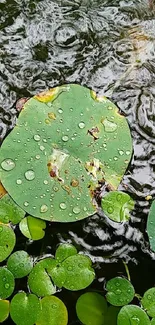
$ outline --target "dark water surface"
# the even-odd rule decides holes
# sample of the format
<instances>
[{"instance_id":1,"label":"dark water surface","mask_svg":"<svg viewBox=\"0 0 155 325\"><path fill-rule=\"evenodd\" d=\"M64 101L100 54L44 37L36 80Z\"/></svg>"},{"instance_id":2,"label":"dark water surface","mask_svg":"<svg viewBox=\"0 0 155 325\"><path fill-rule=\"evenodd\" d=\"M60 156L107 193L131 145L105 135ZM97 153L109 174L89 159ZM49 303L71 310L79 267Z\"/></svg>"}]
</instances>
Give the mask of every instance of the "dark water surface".
<instances>
[{"instance_id":1,"label":"dark water surface","mask_svg":"<svg viewBox=\"0 0 155 325\"><path fill-rule=\"evenodd\" d=\"M151 202L144 199L149 195L155 196L155 54L155 6L152 0L127 0L123 1L115 0L59 0L55 1L9 0L0 0L0 135L2 140L15 125L17 114L15 103L20 97L30 97L38 92L57 85L74 82L92 88L100 94L105 95L113 101L127 117L132 133L134 145L134 151L132 161L119 189L127 191L136 201L136 206L129 224L117 225L107 221L104 216L95 215L83 221L67 224L52 224L48 226L45 239L36 243L27 242L24 237L19 236L16 249L25 249L34 256L54 253L58 243L67 241L76 245L79 250L89 255L94 263L97 276L91 287L94 290L104 290L104 280L117 275L125 274L122 259L128 263L132 281L138 293L143 294L144 290L155 285L155 255L149 249L148 239L145 230L148 213ZM69 325L78 324L75 313L75 303L80 293L75 293L64 290L57 295L66 303L69 313ZM26 289L26 281L17 284L17 290L21 288ZM11 320L4 323L11 324Z\"/></svg>"}]
</instances>

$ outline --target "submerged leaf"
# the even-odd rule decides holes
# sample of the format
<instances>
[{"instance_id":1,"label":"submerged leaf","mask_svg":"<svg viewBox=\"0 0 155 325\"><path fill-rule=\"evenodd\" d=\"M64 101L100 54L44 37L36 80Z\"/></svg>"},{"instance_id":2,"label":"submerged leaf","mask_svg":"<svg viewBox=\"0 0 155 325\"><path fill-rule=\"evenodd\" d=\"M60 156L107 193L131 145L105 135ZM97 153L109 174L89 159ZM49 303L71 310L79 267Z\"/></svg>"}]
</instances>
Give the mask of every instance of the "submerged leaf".
<instances>
[{"instance_id":1,"label":"submerged leaf","mask_svg":"<svg viewBox=\"0 0 155 325\"><path fill-rule=\"evenodd\" d=\"M132 198L127 194L123 192L115 191L111 192L110 192L103 197L102 200L101 205L102 209L107 216L111 219L116 222L119 222L128 221L130 217L130 213L129 213L134 207L134 202Z\"/></svg>"},{"instance_id":2,"label":"submerged leaf","mask_svg":"<svg viewBox=\"0 0 155 325\"><path fill-rule=\"evenodd\" d=\"M67 86L58 87L38 95L27 101L18 118L17 124L13 130L4 141L1 148L0 173L1 180L6 189L15 201L29 214L38 218L53 221L67 222L76 221L87 217L95 212L94 199L96 189L98 189L104 181L108 182L111 188L116 190L125 172L131 157L132 151L132 144L130 132L127 122L124 116L120 115L116 106L104 97L99 99L96 94L92 97L89 89L78 85L65 85Z\"/></svg>"}]
</instances>

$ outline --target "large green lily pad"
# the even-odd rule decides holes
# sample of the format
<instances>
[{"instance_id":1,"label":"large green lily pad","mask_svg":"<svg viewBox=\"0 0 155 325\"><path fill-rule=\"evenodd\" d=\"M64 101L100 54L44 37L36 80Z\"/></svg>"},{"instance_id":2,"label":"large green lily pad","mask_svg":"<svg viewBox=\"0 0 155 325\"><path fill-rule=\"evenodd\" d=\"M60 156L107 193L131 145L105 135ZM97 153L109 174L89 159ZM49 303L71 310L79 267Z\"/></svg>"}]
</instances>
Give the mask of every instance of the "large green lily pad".
<instances>
[{"instance_id":1,"label":"large green lily pad","mask_svg":"<svg viewBox=\"0 0 155 325\"><path fill-rule=\"evenodd\" d=\"M131 157L132 151L132 142L129 128L125 117L119 114L117 107L106 98L102 97L98 98L95 93L84 87L77 85L65 85L67 86L57 87L53 89L34 97L26 102L15 127L2 144L0 166L0 178L7 191L21 208L31 215L45 220L65 222L80 220L94 213L96 209L93 203L93 199L95 191L105 180L112 189L116 190L125 172Z\"/></svg>"}]
</instances>

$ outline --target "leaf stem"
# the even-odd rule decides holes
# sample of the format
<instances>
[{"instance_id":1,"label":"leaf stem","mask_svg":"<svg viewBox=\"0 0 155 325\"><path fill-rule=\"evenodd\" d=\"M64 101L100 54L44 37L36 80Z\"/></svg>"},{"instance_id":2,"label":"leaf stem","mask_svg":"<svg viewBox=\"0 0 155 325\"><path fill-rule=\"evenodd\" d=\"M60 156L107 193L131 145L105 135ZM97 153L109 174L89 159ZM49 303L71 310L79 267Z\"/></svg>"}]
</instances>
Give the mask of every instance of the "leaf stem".
<instances>
[{"instance_id":1,"label":"leaf stem","mask_svg":"<svg viewBox=\"0 0 155 325\"><path fill-rule=\"evenodd\" d=\"M128 267L125 261L123 261L123 262L126 272L128 280L131 282L131 279Z\"/></svg>"}]
</instances>

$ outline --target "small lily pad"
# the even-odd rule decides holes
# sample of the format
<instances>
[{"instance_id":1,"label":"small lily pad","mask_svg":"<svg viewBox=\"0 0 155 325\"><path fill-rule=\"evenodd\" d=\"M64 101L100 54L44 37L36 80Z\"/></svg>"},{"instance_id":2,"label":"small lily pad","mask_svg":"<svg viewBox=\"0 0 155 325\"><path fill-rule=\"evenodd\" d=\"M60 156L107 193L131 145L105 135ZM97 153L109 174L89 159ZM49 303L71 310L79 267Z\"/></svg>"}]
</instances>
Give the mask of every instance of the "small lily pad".
<instances>
[{"instance_id":1,"label":"small lily pad","mask_svg":"<svg viewBox=\"0 0 155 325\"><path fill-rule=\"evenodd\" d=\"M151 325L155 325L155 319L154 317L151 321Z\"/></svg>"},{"instance_id":2,"label":"small lily pad","mask_svg":"<svg viewBox=\"0 0 155 325\"><path fill-rule=\"evenodd\" d=\"M44 297L41 301L41 312L37 322L36 321L36 325L67 325L68 323L68 313L66 307L62 301L58 298L54 296L46 296L48 297Z\"/></svg>"},{"instance_id":3,"label":"small lily pad","mask_svg":"<svg viewBox=\"0 0 155 325\"><path fill-rule=\"evenodd\" d=\"M11 253L14 248L16 240L16 238L14 232L10 226L6 225L0 223L0 262L4 261Z\"/></svg>"},{"instance_id":4,"label":"small lily pad","mask_svg":"<svg viewBox=\"0 0 155 325\"><path fill-rule=\"evenodd\" d=\"M20 222L19 227L24 236L30 239L37 240L39 240L43 238L45 234L44 228L45 230L46 226L46 222L42 220L35 218L31 216L29 216L25 218Z\"/></svg>"},{"instance_id":5,"label":"small lily pad","mask_svg":"<svg viewBox=\"0 0 155 325\"><path fill-rule=\"evenodd\" d=\"M151 205L151 206L148 217L147 224L147 230L149 238L150 244L151 249L154 251L155 251L155 234L154 236L155 232L155 200L154 200Z\"/></svg>"},{"instance_id":6,"label":"small lily pad","mask_svg":"<svg viewBox=\"0 0 155 325\"><path fill-rule=\"evenodd\" d=\"M59 246L56 251L55 258L60 262L61 262L70 256L76 255L77 253L77 249L75 248L76 247L70 244L67 243L63 244L59 245Z\"/></svg>"},{"instance_id":7,"label":"small lily pad","mask_svg":"<svg viewBox=\"0 0 155 325\"><path fill-rule=\"evenodd\" d=\"M10 315L15 324L20 325L32 325L36 324L38 318L40 313L41 308L39 299L34 295L32 294L26 294L25 292L21 292L17 294L16 294L11 301L10 310Z\"/></svg>"},{"instance_id":8,"label":"small lily pad","mask_svg":"<svg viewBox=\"0 0 155 325\"><path fill-rule=\"evenodd\" d=\"M7 263L7 268L11 271L15 278L21 278L27 276L31 271L33 267L33 262L31 258L30 257L27 252L20 250L22 251L17 251L15 252L8 258Z\"/></svg>"},{"instance_id":9,"label":"small lily pad","mask_svg":"<svg viewBox=\"0 0 155 325\"><path fill-rule=\"evenodd\" d=\"M145 309L148 315L152 317L155 317L155 288L151 288L149 289L145 292L143 297L141 301L142 304L144 309Z\"/></svg>"},{"instance_id":10,"label":"small lily pad","mask_svg":"<svg viewBox=\"0 0 155 325\"><path fill-rule=\"evenodd\" d=\"M35 294L40 297L43 297L47 295L51 295L55 293L56 291L56 289L52 282L52 280L48 271L48 268L55 263L55 260L51 258L46 258L37 263L33 268L28 278L28 285L31 291Z\"/></svg>"},{"instance_id":11,"label":"small lily pad","mask_svg":"<svg viewBox=\"0 0 155 325\"><path fill-rule=\"evenodd\" d=\"M0 300L0 323L4 322L8 317L9 316L9 312L10 302L6 300Z\"/></svg>"},{"instance_id":12,"label":"small lily pad","mask_svg":"<svg viewBox=\"0 0 155 325\"><path fill-rule=\"evenodd\" d=\"M150 325L150 321L148 315L145 313L146 312L139 307L134 305L128 305L123 307L122 307L118 315L117 321L117 325L127 325L131 324L140 325Z\"/></svg>"},{"instance_id":13,"label":"small lily pad","mask_svg":"<svg viewBox=\"0 0 155 325\"><path fill-rule=\"evenodd\" d=\"M6 268L4 267L0 267L0 299L5 299L7 298L13 293L15 285L14 277L12 273Z\"/></svg>"},{"instance_id":14,"label":"small lily pad","mask_svg":"<svg viewBox=\"0 0 155 325\"><path fill-rule=\"evenodd\" d=\"M88 292L80 296L76 304L76 312L79 319L84 325L102 325L106 323L104 323L107 311L107 303L104 297L101 295L97 293L92 292Z\"/></svg>"},{"instance_id":15,"label":"small lily pad","mask_svg":"<svg viewBox=\"0 0 155 325\"><path fill-rule=\"evenodd\" d=\"M106 289L108 291L106 295L107 301L112 305L117 306L121 306L125 305L129 303L133 300L135 293L134 287L132 285L127 279L119 277L115 277L107 282Z\"/></svg>"},{"instance_id":16,"label":"small lily pad","mask_svg":"<svg viewBox=\"0 0 155 325\"><path fill-rule=\"evenodd\" d=\"M7 194L0 199L0 222L8 224L7 223L11 222L10 221L14 224L16 224L18 223L23 219L25 215L25 211L18 206L11 198L11 197Z\"/></svg>"},{"instance_id":17,"label":"small lily pad","mask_svg":"<svg viewBox=\"0 0 155 325\"><path fill-rule=\"evenodd\" d=\"M110 192L103 197L102 200L101 205L102 209L106 215L107 216L112 220L116 222L121 222L128 221L130 218L130 211L133 210L134 206L134 202L132 198L127 194L123 192L115 191L111 192Z\"/></svg>"}]
</instances>

